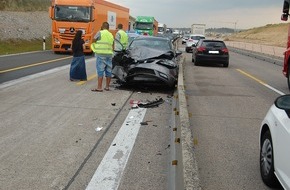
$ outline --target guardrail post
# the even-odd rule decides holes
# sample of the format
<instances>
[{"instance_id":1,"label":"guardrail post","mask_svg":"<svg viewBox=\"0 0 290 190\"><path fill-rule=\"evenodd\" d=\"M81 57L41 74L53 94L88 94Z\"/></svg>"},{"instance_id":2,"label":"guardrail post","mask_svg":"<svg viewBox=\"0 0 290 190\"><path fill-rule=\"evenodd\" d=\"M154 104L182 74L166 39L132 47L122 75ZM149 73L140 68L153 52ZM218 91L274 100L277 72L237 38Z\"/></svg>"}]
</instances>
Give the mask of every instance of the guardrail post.
<instances>
[{"instance_id":1,"label":"guardrail post","mask_svg":"<svg viewBox=\"0 0 290 190\"><path fill-rule=\"evenodd\" d=\"M45 51L46 50L45 37L44 35L43 37L43 51Z\"/></svg>"}]
</instances>

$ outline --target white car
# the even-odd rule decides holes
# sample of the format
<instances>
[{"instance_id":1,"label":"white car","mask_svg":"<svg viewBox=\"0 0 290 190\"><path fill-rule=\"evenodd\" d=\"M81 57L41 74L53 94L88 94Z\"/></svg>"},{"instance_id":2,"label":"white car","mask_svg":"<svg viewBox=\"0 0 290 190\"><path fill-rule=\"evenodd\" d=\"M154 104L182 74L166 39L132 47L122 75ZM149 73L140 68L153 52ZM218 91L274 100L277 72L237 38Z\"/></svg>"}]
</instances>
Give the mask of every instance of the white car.
<instances>
[{"instance_id":1,"label":"white car","mask_svg":"<svg viewBox=\"0 0 290 190\"><path fill-rule=\"evenodd\" d=\"M200 34L191 34L186 42L186 46L185 50L187 53L192 52L193 47L192 46L193 44L197 44L197 42L201 39L205 39L205 36Z\"/></svg>"},{"instance_id":2,"label":"white car","mask_svg":"<svg viewBox=\"0 0 290 190\"><path fill-rule=\"evenodd\" d=\"M185 44L189 37L189 34L185 34L182 38L182 44Z\"/></svg>"},{"instance_id":3,"label":"white car","mask_svg":"<svg viewBox=\"0 0 290 190\"><path fill-rule=\"evenodd\" d=\"M289 149L290 141L290 94L288 95L284 95L277 98L274 103L269 110L261 124L260 134L259 138L260 148L260 171L262 179L265 184L270 187L274 187L280 184L282 185L284 189L290 189L290 147Z\"/></svg>"}]
</instances>

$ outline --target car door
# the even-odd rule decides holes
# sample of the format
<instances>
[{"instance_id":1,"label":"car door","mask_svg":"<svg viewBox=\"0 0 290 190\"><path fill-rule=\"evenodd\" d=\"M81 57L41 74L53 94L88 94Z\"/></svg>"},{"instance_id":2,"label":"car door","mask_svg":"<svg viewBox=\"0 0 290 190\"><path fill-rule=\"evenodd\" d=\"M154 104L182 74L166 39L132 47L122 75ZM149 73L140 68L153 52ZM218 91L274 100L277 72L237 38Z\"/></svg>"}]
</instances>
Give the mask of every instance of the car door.
<instances>
[{"instance_id":1,"label":"car door","mask_svg":"<svg viewBox=\"0 0 290 190\"><path fill-rule=\"evenodd\" d=\"M290 152L289 148L290 142L290 120L288 116L285 111L285 110L278 109L277 112L275 120L276 120L274 123L276 144L274 144L274 158L275 170L276 174L280 181L286 189L290 189L290 163L289 165L290 157Z\"/></svg>"}]
</instances>

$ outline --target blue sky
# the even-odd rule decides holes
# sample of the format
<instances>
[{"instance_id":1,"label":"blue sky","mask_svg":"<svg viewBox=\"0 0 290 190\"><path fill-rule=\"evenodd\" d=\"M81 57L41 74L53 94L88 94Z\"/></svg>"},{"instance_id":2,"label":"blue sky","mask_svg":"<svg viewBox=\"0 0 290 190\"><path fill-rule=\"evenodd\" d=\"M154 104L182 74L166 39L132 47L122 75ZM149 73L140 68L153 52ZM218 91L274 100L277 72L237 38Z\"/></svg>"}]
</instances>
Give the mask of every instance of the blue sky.
<instances>
[{"instance_id":1,"label":"blue sky","mask_svg":"<svg viewBox=\"0 0 290 190\"><path fill-rule=\"evenodd\" d=\"M233 0L106 0L126 7L130 8L130 14L134 17L139 15L146 16L154 16L158 22L166 23L168 27L189 27L194 23L206 23L207 28L214 27L225 27L241 29L245 29L263 26L269 24L282 23L280 19L282 12L283 0L239 0L241 1Z\"/></svg>"}]
</instances>

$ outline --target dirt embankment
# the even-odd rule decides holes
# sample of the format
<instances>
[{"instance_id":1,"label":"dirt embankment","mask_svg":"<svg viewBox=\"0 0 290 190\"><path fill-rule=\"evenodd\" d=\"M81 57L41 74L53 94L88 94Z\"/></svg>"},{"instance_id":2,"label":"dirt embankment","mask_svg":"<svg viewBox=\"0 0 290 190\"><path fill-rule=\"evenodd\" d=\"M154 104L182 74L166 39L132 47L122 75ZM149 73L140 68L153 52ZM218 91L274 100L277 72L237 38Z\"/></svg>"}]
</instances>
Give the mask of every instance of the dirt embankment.
<instances>
[{"instance_id":1,"label":"dirt embankment","mask_svg":"<svg viewBox=\"0 0 290 190\"><path fill-rule=\"evenodd\" d=\"M262 27L254 28L237 33L230 36L229 36L227 40L245 42L260 44L274 46L282 47L286 47L287 40L288 36L288 31L289 23L283 23L281 24L270 24Z\"/></svg>"},{"instance_id":2,"label":"dirt embankment","mask_svg":"<svg viewBox=\"0 0 290 190\"><path fill-rule=\"evenodd\" d=\"M48 11L25 12L19 12L1 11L0 14L0 32L1 40L16 39L23 39L25 40L38 39L40 38L41 40L43 36L49 37L51 33L51 19L49 18Z\"/></svg>"}]
</instances>

